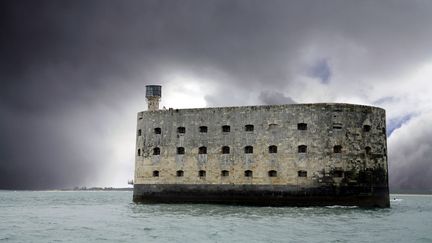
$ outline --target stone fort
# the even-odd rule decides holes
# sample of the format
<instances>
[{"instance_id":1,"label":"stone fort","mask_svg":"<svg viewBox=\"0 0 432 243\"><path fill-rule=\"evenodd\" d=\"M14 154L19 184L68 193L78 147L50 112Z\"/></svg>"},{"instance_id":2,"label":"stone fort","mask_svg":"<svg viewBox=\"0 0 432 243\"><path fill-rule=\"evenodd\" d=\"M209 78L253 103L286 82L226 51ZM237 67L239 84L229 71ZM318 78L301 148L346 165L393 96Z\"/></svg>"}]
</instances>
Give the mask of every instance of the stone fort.
<instances>
[{"instance_id":1,"label":"stone fort","mask_svg":"<svg viewBox=\"0 0 432 243\"><path fill-rule=\"evenodd\" d=\"M369 207L389 207L388 172L386 138L385 109L361 105L334 103L276 105L188 109L159 109L159 101L161 97L161 86L149 85L146 92L149 110L138 113L137 120L136 153L133 200L137 202L150 203L213 203L276 206L350 205Z\"/></svg>"}]
</instances>

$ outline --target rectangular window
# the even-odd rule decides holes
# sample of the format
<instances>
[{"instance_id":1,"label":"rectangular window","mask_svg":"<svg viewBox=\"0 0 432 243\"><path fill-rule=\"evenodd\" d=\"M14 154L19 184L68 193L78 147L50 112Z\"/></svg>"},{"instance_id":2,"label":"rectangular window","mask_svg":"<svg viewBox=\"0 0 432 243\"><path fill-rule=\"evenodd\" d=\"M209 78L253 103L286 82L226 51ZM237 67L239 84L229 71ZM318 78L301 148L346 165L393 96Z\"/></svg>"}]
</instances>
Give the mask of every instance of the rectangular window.
<instances>
[{"instance_id":1,"label":"rectangular window","mask_svg":"<svg viewBox=\"0 0 432 243\"><path fill-rule=\"evenodd\" d=\"M185 133L185 127L178 127L177 130L178 133Z\"/></svg>"},{"instance_id":2,"label":"rectangular window","mask_svg":"<svg viewBox=\"0 0 432 243\"><path fill-rule=\"evenodd\" d=\"M250 124L245 126L245 131L254 131L254 126Z\"/></svg>"},{"instance_id":3,"label":"rectangular window","mask_svg":"<svg viewBox=\"0 0 432 243\"><path fill-rule=\"evenodd\" d=\"M185 152L185 151L184 147L177 147L177 154L184 154Z\"/></svg>"},{"instance_id":4,"label":"rectangular window","mask_svg":"<svg viewBox=\"0 0 432 243\"><path fill-rule=\"evenodd\" d=\"M200 126L199 128L199 132L202 133L207 133L208 129L207 126Z\"/></svg>"},{"instance_id":5,"label":"rectangular window","mask_svg":"<svg viewBox=\"0 0 432 243\"><path fill-rule=\"evenodd\" d=\"M307 177L307 171L301 170L299 171L298 172L298 177Z\"/></svg>"},{"instance_id":6,"label":"rectangular window","mask_svg":"<svg viewBox=\"0 0 432 243\"><path fill-rule=\"evenodd\" d=\"M297 128L298 126L298 130L307 130L307 124L305 123L298 123Z\"/></svg>"}]
</instances>

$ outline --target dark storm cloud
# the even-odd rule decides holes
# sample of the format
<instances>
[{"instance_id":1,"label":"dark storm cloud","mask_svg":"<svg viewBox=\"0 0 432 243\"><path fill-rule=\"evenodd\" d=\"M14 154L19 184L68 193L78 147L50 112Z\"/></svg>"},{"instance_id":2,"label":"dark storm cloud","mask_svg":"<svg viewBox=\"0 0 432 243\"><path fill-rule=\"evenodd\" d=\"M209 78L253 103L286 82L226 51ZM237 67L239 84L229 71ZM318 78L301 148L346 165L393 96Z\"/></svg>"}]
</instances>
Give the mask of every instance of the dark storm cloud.
<instances>
[{"instance_id":1,"label":"dark storm cloud","mask_svg":"<svg viewBox=\"0 0 432 243\"><path fill-rule=\"evenodd\" d=\"M142 108L144 84L168 82L162 78L167 71L185 70L208 77L224 87L205 95L209 105L239 105L249 92L256 94L254 98L264 103L293 102L292 97L299 102L293 94L280 91L289 86L300 76L308 76L303 67L313 67L313 74L325 83L342 73L337 68L338 60L347 65L345 76L355 76L357 80L367 76L384 77L396 70L401 71L430 58L432 52L429 48L431 33L425 30L430 20L430 3L423 1L406 2L388 1L239 1L157 1L1 1L0 6L0 135L0 188L56 188L93 183L94 179L106 176L104 169L119 161L113 161L113 141L119 141L112 133L127 131L133 141L135 112ZM353 62L339 45L346 44L366 57L364 62ZM235 89L243 91L228 95L226 91ZM318 65L316 60L327 60ZM133 146L130 153L133 159Z\"/></svg>"}]
</instances>

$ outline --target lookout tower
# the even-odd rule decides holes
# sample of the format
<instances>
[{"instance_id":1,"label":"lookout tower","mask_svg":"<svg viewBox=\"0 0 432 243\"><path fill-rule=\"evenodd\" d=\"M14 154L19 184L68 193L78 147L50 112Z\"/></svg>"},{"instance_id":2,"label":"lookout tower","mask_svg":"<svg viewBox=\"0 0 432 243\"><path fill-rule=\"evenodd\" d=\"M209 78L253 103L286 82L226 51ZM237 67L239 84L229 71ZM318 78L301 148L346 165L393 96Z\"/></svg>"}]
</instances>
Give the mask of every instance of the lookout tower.
<instances>
[{"instance_id":1,"label":"lookout tower","mask_svg":"<svg viewBox=\"0 0 432 243\"><path fill-rule=\"evenodd\" d=\"M159 102L161 98L161 94L162 86L158 85L146 85L146 95L148 106L148 111L154 111L159 110Z\"/></svg>"}]
</instances>

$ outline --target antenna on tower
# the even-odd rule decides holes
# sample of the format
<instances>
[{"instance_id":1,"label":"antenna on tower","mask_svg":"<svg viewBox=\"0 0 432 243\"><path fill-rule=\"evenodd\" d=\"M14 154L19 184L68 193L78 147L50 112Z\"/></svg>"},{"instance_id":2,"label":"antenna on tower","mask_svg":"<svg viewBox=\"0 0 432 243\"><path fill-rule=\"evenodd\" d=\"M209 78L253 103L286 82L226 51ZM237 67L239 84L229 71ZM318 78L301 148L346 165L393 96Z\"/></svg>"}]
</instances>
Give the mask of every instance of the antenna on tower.
<instances>
[{"instance_id":1,"label":"antenna on tower","mask_svg":"<svg viewBox=\"0 0 432 243\"><path fill-rule=\"evenodd\" d=\"M146 85L146 95L148 106L148 111L155 111L159 110L159 102L161 98L161 94L162 86L160 85Z\"/></svg>"}]
</instances>

